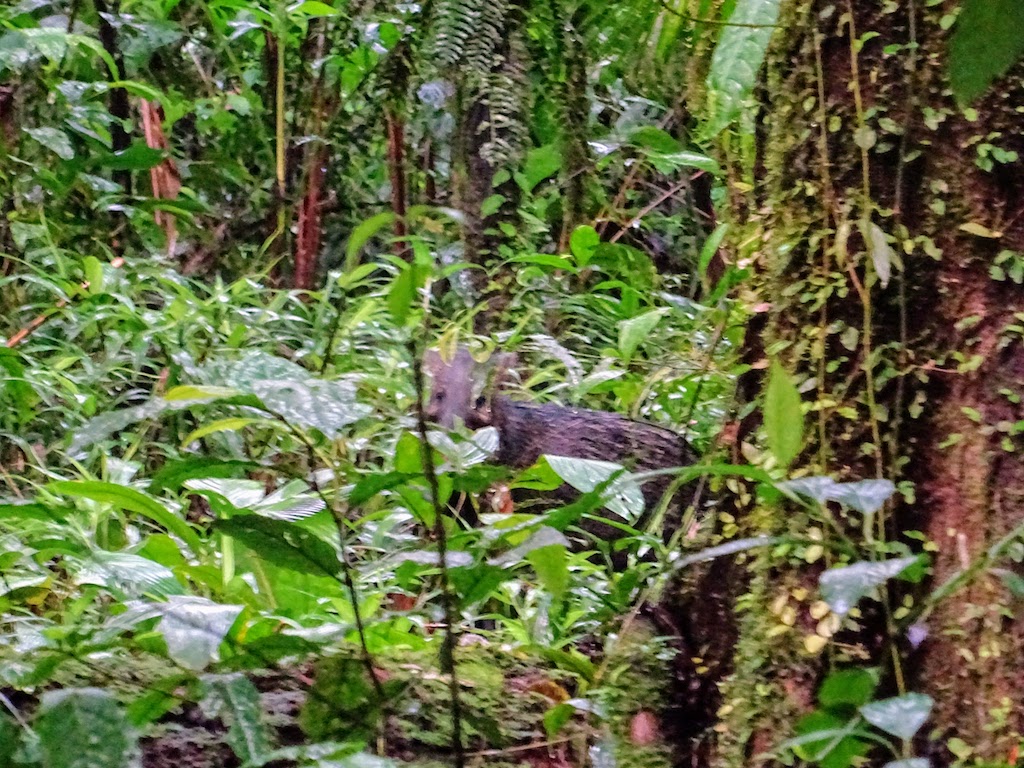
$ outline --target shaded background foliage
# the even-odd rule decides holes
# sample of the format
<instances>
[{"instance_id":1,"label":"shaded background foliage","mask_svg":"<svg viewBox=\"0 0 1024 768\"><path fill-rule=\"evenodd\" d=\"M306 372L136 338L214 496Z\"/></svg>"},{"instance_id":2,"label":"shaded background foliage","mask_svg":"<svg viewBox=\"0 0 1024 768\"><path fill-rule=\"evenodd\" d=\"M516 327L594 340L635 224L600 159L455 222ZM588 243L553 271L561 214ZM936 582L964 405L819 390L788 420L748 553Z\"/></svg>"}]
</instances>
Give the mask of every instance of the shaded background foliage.
<instances>
[{"instance_id":1,"label":"shaded background foliage","mask_svg":"<svg viewBox=\"0 0 1024 768\"><path fill-rule=\"evenodd\" d=\"M133 731L200 709L225 731L203 760L373 761L361 749L388 741L387 756L463 762L463 750L576 739L593 762L808 763L844 768L862 757L892 766L1017 764L1021 739L1020 564L1022 269L1020 7L1014 0L922 0L906 3L674 0L613 3L440 0L418 4L171 0L24 0L0 9L0 334L0 436L3 634L0 763L64 765L78 753L118 766L138 758ZM422 389L415 363L428 340L449 351L468 339L479 357L501 346L524 354L517 395L613 410L676 428L709 457L689 476L720 500L713 512L698 503L671 541L636 528L590 557L567 548L564 533L592 499L556 515L495 514L481 501L477 529L441 513L444 498L468 518L470 499L497 483L591 490L609 478L607 467L556 461L516 477L483 462L492 435L435 437L437 473L413 414ZM651 638L623 642L641 602L654 603L687 644L668 666ZM451 646L483 616L498 623L478 656ZM409 663L474 683L415 687ZM146 741L146 760L176 761L175 743ZM300 659L335 654L310 683ZM626 570L608 567L616 546L631 556ZM410 700L439 715L434 722L409 713ZM115 658L93 676L74 664ZM505 659L499 642L536 657ZM509 710L508 690L535 698ZM297 720L290 693L311 702Z\"/></svg>"}]
</instances>

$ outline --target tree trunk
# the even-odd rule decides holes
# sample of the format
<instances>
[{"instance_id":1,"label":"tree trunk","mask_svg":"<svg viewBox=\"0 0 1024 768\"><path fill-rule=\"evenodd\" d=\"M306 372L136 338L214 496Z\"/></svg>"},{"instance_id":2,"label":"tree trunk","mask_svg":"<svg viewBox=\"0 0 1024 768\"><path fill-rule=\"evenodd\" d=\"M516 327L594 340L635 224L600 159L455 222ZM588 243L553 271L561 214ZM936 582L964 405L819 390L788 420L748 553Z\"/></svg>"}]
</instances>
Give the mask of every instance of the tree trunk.
<instances>
[{"instance_id":1,"label":"tree trunk","mask_svg":"<svg viewBox=\"0 0 1024 768\"><path fill-rule=\"evenodd\" d=\"M759 346L784 361L812 406L808 418L809 440L801 465L842 480L885 476L899 482L904 498L880 519L885 539L920 546L906 531L922 531L936 546L930 583L921 594L905 597L911 618L932 589L968 569L962 589L953 591L920 619L928 635L914 654L893 665L894 650L908 648L898 596L874 618L866 605L860 632L846 637L831 659L838 667L877 663L885 670L879 696L915 689L934 696L932 757L940 764L951 760L945 739L956 735L976 758L1008 760L1024 732L1024 711L1018 706L1024 678L1024 624L1004 583L1019 566L1004 551L985 553L1024 520L1024 463L1020 458L1024 359L1021 287L1003 274L1024 250L1024 216L1022 212L1024 138L1019 131L1023 68L1019 67L965 117L946 93L947 24L942 21L959 3L795 2L785 3L761 96L756 156L723 138L730 176L730 213L744 257L756 260L758 302L771 304ZM725 686L724 700L736 714L723 720L717 763L738 765L791 730L791 717L812 707L816 682L824 667L804 648L807 604L817 599L813 577L780 577L766 558L744 605L732 679ZM765 637L777 620L768 606L782 597L796 607L797 620L788 630ZM808 519L758 520L759 528L781 531ZM742 719L753 714L762 729L743 732ZM741 191L743 181L754 181L754 194Z\"/></svg>"}]
</instances>

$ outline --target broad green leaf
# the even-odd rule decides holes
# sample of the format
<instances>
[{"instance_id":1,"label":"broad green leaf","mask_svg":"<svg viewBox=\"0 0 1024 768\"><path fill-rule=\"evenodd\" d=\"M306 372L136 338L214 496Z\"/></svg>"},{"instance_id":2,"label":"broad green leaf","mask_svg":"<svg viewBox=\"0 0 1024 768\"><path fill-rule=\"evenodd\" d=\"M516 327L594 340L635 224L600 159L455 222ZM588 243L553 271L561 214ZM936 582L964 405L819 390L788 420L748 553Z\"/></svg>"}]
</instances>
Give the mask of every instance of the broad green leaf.
<instances>
[{"instance_id":1,"label":"broad green leaf","mask_svg":"<svg viewBox=\"0 0 1024 768\"><path fill-rule=\"evenodd\" d=\"M900 696L867 703L860 707L859 712L872 725L903 740L910 740L927 720L933 707L934 701L930 696L919 693L909 693Z\"/></svg>"},{"instance_id":2,"label":"broad green leaf","mask_svg":"<svg viewBox=\"0 0 1024 768\"><path fill-rule=\"evenodd\" d=\"M134 768L140 765L137 734L129 725L124 711L113 695L107 691L96 688L66 688L43 693L34 727L39 743L44 768Z\"/></svg>"},{"instance_id":3,"label":"broad green leaf","mask_svg":"<svg viewBox=\"0 0 1024 768\"><path fill-rule=\"evenodd\" d=\"M633 130L629 136L629 143L641 149L650 151L655 153L670 154L682 151L680 142L663 129L652 125L646 125Z\"/></svg>"},{"instance_id":4,"label":"broad green leaf","mask_svg":"<svg viewBox=\"0 0 1024 768\"><path fill-rule=\"evenodd\" d=\"M619 327L618 347L624 363L628 363L632 358L640 344L647 339L661 320L670 310L666 307L662 307L620 322Z\"/></svg>"},{"instance_id":5,"label":"broad green leaf","mask_svg":"<svg viewBox=\"0 0 1024 768\"><path fill-rule=\"evenodd\" d=\"M350 235L346 250L346 258L344 271L348 273L352 272L358 264L359 253L368 240L376 234L383 228L393 222L395 218L394 213L387 211L375 215L359 224Z\"/></svg>"},{"instance_id":6,"label":"broad green leaf","mask_svg":"<svg viewBox=\"0 0 1024 768\"><path fill-rule=\"evenodd\" d=\"M526 192L531 191L541 182L557 173L561 168L562 160L558 145L554 143L532 149L527 152L522 174L524 183L520 184Z\"/></svg>"},{"instance_id":7,"label":"broad green leaf","mask_svg":"<svg viewBox=\"0 0 1024 768\"><path fill-rule=\"evenodd\" d=\"M544 457L551 468L561 479L577 490L587 493L594 491L602 486L606 486L602 492L602 497L607 508L624 518L628 522L636 522L643 514L645 507L645 501L640 487L620 465L610 462L569 457L545 455ZM610 478L617 475L616 479L609 484Z\"/></svg>"},{"instance_id":8,"label":"broad green leaf","mask_svg":"<svg viewBox=\"0 0 1024 768\"><path fill-rule=\"evenodd\" d=\"M601 242L600 237L595 228L589 225L581 225L574 230L570 238L570 249L579 267L587 267L592 257L595 249Z\"/></svg>"},{"instance_id":9,"label":"broad green leaf","mask_svg":"<svg viewBox=\"0 0 1024 768\"><path fill-rule=\"evenodd\" d=\"M711 139L735 120L752 94L779 14L780 0L738 0L728 20L731 25L724 26L714 51L707 80L708 92L708 123L704 133Z\"/></svg>"},{"instance_id":10,"label":"broad green leaf","mask_svg":"<svg viewBox=\"0 0 1024 768\"><path fill-rule=\"evenodd\" d=\"M170 676L154 682L148 682L146 692L129 704L127 710L127 717L133 726L140 728L158 719L181 704L181 687L186 685L194 679L190 672Z\"/></svg>"},{"instance_id":11,"label":"broad green leaf","mask_svg":"<svg viewBox=\"0 0 1024 768\"><path fill-rule=\"evenodd\" d=\"M695 168L716 175L721 174L721 169L718 163L713 158L697 152L687 151L679 151L668 153L659 153L655 152L647 153L647 157L650 163L660 172L667 175L684 168Z\"/></svg>"},{"instance_id":12,"label":"broad green leaf","mask_svg":"<svg viewBox=\"0 0 1024 768\"><path fill-rule=\"evenodd\" d=\"M551 544L536 548L526 554L526 559L533 567L540 582L555 600L561 600L567 590L569 582L569 576L567 550L568 543L557 530L564 543Z\"/></svg>"},{"instance_id":13,"label":"broad green leaf","mask_svg":"<svg viewBox=\"0 0 1024 768\"><path fill-rule=\"evenodd\" d=\"M899 575L917 561L917 557L910 556L880 562L861 561L852 565L828 570L821 575L819 583L823 597L833 612L840 616L844 616L856 605L859 600L887 581Z\"/></svg>"},{"instance_id":14,"label":"broad green leaf","mask_svg":"<svg viewBox=\"0 0 1024 768\"><path fill-rule=\"evenodd\" d=\"M876 479L836 484L830 491L830 498L865 515L870 515L878 511L895 492L897 488L890 480Z\"/></svg>"},{"instance_id":15,"label":"broad green leaf","mask_svg":"<svg viewBox=\"0 0 1024 768\"><path fill-rule=\"evenodd\" d=\"M205 695L199 706L207 716L219 718L228 725L227 741L238 758L246 765L260 764L270 751L271 740L267 726L263 718L260 694L250 680L241 673L222 675L204 675L201 679Z\"/></svg>"},{"instance_id":16,"label":"broad green leaf","mask_svg":"<svg viewBox=\"0 0 1024 768\"><path fill-rule=\"evenodd\" d=\"M26 379L26 372L17 352L0 345L0 372L7 374L0 376L0 398L7 402L16 405L18 415L23 422L34 416L34 405L38 399L32 386Z\"/></svg>"},{"instance_id":17,"label":"broad green leaf","mask_svg":"<svg viewBox=\"0 0 1024 768\"><path fill-rule=\"evenodd\" d=\"M698 264L698 273L700 277L704 282L708 289L713 288L709 283L709 278L707 272L709 265L717 252L729 228L728 223L720 223L706 240L701 252Z\"/></svg>"},{"instance_id":18,"label":"broad green leaf","mask_svg":"<svg viewBox=\"0 0 1024 768\"><path fill-rule=\"evenodd\" d=\"M90 295L98 295L102 293L104 288L104 279L103 264L95 256L88 256L83 261L83 269L88 286Z\"/></svg>"},{"instance_id":19,"label":"broad green leaf","mask_svg":"<svg viewBox=\"0 0 1024 768\"><path fill-rule=\"evenodd\" d=\"M568 540L561 532L547 526L542 526L533 533L524 543L490 561L491 565L505 567L521 563L527 555L538 549L551 546L568 546Z\"/></svg>"},{"instance_id":20,"label":"broad green leaf","mask_svg":"<svg viewBox=\"0 0 1024 768\"><path fill-rule=\"evenodd\" d=\"M17 521L34 520L46 522L63 522L64 518L59 510L52 510L45 505L37 503L2 503L0 507L0 519L5 520Z\"/></svg>"},{"instance_id":21,"label":"broad green leaf","mask_svg":"<svg viewBox=\"0 0 1024 768\"><path fill-rule=\"evenodd\" d=\"M318 429L328 438L335 438L349 425L368 415L372 409L368 406L357 402L355 388L350 382L335 380L320 380L311 378L305 381L255 381L252 386L253 393L262 401L267 408L290 424Z\"/></svg>"},{"instance_id":22,"label":"broad green leaf","mask_svg":"<svg viewBox=\"0 0 1024 768\"><path fill-rule=\"evenodd\" d=\"M148 170L158 165L164 158L166 152L148 147L144 142L136 141L128 148L119 152L109 154L99 160L103 167L113 170Z\"/></svg>"},{"instance_id":23,"label":"broad green leaf","mask_svg":"<svg viewBox=\"0 0 1024 768\"><path fill-rule=\"evenodd\" d=\"M289 15L306 18L322 17L326 17L338 15L338 9L318 0L304 0L304 2L289 7L288 10Z\"/></svg>"},{"instance_id":24,"label":"broad green leaf","mask_svg":"<svg viewBox=\"0 0 1024 768\"><path fill-rule=\"evenodd\" d=\"M163 634L170 658L186 669L200 671L219 659L219 646L242 610L243 606L218 604L205 598L189 596L173 596L165 603L154 604L163 617L155 628Z\"/></svg>"},{"instance_id":25,"label":"broad green leaf","mask_svg":"<svg viewBox=\"0 0 1024 768\"><path fill-rule=\"evenodd\" d=\"M949 46L950 85L960 106L966 106L985 93L994 80L1007 72L1024 53L1024 4L1017 0L963 0L960 12Z\"/></svg>"},{"instance_id":26,"label":"broad green leaf","mask_svg":"<svg viewBox=\"0 0 1024 768\"><path fill-rule=\"evenodd\" d=\"M76 584L94 584L106 588L121 597L136 598L149 594L164 596L184 594L184 588L169 568L144 557L126 552L95 551L88 560L73 564L72 572Z\"/></svg>"},{"instance_id":27,"label":"broad green leaf","mask_svg":"<svg viewBox=\"0 0 1024 768\"><path fill-rule=\"evenodd\" d=\"M566 256L553 254L527 254L509 258L509 263L529 264L567 272L571 274L578 274L579 270L577 266Z\"/></svg>"},{"instance_id":28,"label":"broad green leaf","mask_svg":"<svg viewBox=\"0 0 1024 768\"><path fill-rule=\"evenodd\" d=\"M881 287L886 288L890 280L892 268L897 261L897 256L888 242L885 234L878 225L867 220L862 220L859 227L868 249L875 271L878 276Z\"/></svg>"},{"instance_id":29,"label":"broad green leaf","mask_svg":"<svg viewBox=\"0 0 1024 768\"><path fill-rule=\"evenodd\" d=\"M804 760L816 764L822 768L848 768L853 764L854 760L867 752L868 744L851 735L856 728L857 718L845 719L830 711L819 711L810 713L798 721L795 729L798 736L786 742L782 745L792 747L797 755Z\"/></svg>"},{"instance_id":30,"label":"broad green leaf","mask_svg":"<svg viewBox=\"0 0 1024 768\"><path fill-rule=\"evenodd\" d=\"M287 522L258 516L245 516L216 521L214 525L216 530L235 539L251 549L260 556L286 569L319 576L336 577L340 567L336 551L331 545L311 532Z\"/></svg>"},{"instance_id":31,"label":"broad green leaf","mask_svg":"<svg viewBox=\"0 0 1024 768\"><path fill-rule=\"evenodd\" d=\"M839 483L828 477L808 477L777 483L776 487L788 494L798 494L821 503L836 501L865 515L870 515L878 511L895 492L895 486L891 481L874 479L844 483Z\"/></svg>"},{"instance_id":32,"label":"broad green leaf","mask_svg":"<svg viewBox=\"0 0 1024 768\"><path fill-rule=\"evenodd\" d=\"M29 136L64 160L70 160L76 155L70 140L64 132L54 127L41 127L33 129L24 129Z\"/></svg>"},{"instance_id":33,"label":"broad green leaf","mask_svg":"<svg viewBox=\"0 0 1024 768\"><path fill-rule=\"evenodd\" d=\"M165 490L177 491L188 479L203 478L223 478L236 477L259 467L255 462L241 461L220 461L205 457L193 457L166 463L151 479L149 489L153 494Z\"/></svg>"},{"instance_id":34,"label":"broad green leaf","mask_svg":"<svg viewBox=\"0 0 1024 768\"><path fill-rule=\"evenodd\" d=\"M359 480L349 494L347 503L352 507L359 507L384 490L389 490L406 483L411 479L420 477L417 473L397 472L369 475Z\"/></svg>"},{"instance_id":35,"label":"broad green leaf","mask_svg":"<svg viewBox=\"0 0 1024 768\"><path fill-rule=\"evenodd\" d=\"M800 452L803 442L803 416L799 392L786 371L777 361L773 361L770 370L764 405L764 421L768 445L780 466L784 468L788 467Z\"/></svg>"},{"instance_id":36,"label":"broad green leaf","mask_svg":"<svg viewBox=\"0 0 1024 768\"><path fill-rule=\"evenodd\" d=\"M412 304L416 296L416 277L417 269L411 265L404 265L393 280L387 295L387 306L395 323L400 326L404 324L412 308Z\"/></svg>"},{"instance_id":37,"label":"broad green leaf","mask_svg":"<svg viewBox=\"0 0 1024 768\"><path fill-rule=\"evenodd\" d=\"M823 707L833 708L845 705L860 706L869 702L872 698L878 683L879 674L877 668L855 668L838 670L829 674L825 679L818 692L818 700Z\"/></svg>"},{"instance_id":38,"label":"broad green leaf","mask_svg":"<svg viewBox=\"0 0 1024 768\"><path fill-rule=\"evenodd\" d=\"M106 503L118 508L134 512L150 519L176 535L195 552L199 552L202 547L201 540L187 522L173 514L155 499L135 489L111 483L99 481L56 481L47 485L46 489L54 494L84 498L101 503Z\"/></svg>"}]
</instances>

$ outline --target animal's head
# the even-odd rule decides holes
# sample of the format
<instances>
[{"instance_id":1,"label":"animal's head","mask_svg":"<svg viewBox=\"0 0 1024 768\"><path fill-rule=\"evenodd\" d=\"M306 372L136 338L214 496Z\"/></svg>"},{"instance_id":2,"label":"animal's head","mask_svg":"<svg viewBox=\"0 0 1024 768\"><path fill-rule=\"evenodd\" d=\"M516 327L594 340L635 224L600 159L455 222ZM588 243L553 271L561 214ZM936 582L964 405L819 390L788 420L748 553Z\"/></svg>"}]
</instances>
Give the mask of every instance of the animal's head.
<instances>
[{"instance_id":1,"label":"animal's head","mask_svg":"<svg viewBox=\"0 0 1024 768\"><path fill-rule=\"evenodd\" d=\"M428 350L424 356L423 369L431 379L431 387L424 414L431 421L450 430L459 421L474 430L491 424L491 398L494 392L510 376L518 357L513 353L502 353L494 355L484 364L477 363L465 347L460 347L447 362L437 350Z\"/></svg>"}]
</instances>

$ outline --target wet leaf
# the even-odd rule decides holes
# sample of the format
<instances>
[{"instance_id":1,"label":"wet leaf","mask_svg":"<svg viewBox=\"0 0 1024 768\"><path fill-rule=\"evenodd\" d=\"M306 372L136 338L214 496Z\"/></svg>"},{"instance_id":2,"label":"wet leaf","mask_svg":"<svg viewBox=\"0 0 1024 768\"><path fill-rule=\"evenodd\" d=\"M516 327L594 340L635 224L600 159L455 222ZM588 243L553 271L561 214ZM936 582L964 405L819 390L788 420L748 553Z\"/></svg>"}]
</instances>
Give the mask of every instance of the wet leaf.
<instances>
[{"instance_id":1,"label":"wet leaf","mask_svg":"<svg viewBox=\"0 0 1024 768\"><path fill-rule=\"evenodd\" d=\"M862 705L859 711L869 723L882 730L904 740L910 740L927 720L933 707L934 701L930 696L919 693L909 693L901 696L881 700Z\"/></svg>"},{"instance_id":2,"label":"wet leaf","mask_svg":"<svg viewBox=\"0 0 1024 768\"><path fill-rule=\"evenodd\" d=\"M200 597L186 596L173 596L166 602L155 606L163 616L156 629L163 633L169 655L177 664L194 671L200 671L219 658L219 646L243 608L238 605L222 605Z\"/></svg>"},{"instance_id":3,"label":"wet leaf","mask_svg":"<svg viewBox=\"0 0 1024 768\"><path fill-rule=\"evenodd\" d=\"M712 138L738 118L756 83L779 14L780 0L738 0L728 20L732 25L723 28L714 52L707 81L710 112L706 135Z\"/></svg>"},{"instance_id":4,"label":"wet leaf","mask_svg":"<svg viewBox=\"0 0 1024 768\"><path fill-rule=\"evenodd\" d=\"M823 597L834 613L844 617L856 605L859 600L887 581L899 575L917 561L917 557L910 556L891 560L876 562L862 561L852 565L828 570L821 575L819 583Z\"/></svg>"}]
</instances>

